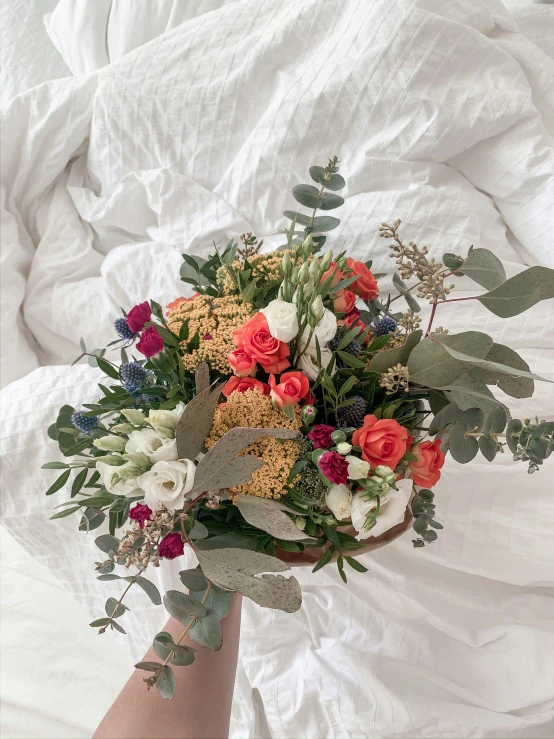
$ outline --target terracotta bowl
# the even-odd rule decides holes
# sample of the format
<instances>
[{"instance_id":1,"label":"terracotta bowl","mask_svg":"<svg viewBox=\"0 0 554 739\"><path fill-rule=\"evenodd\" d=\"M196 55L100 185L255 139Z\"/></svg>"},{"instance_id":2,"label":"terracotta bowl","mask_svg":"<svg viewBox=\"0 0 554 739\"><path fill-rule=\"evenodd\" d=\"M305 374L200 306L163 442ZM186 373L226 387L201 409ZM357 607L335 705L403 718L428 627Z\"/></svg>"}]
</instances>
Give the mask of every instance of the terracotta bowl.
<instances>
[{"instance_id":1,"label":"terracotta bowl","mask_svg":"<svg viewBox=\"0 0 554 739\"><path fill-rule=\"evenodd\" d=\"M414 519L412 514L410 505L408 505L405 512L404 521L393 527L379 536L367 539L364 547L353 551L345 551L342 553L352 557L358 557L363 554L373 551L390 543L402 535L412 526ZM284 551L277 549L276 552L277 557L291 566L313 566L319 559L327 547L320 548L307 548L302 552L297 553ZM348 526L338 527L339 531L354 536L356 533L352 527ZM335 555L331 561L336 561L338 555L335 551Z\"/></svg>"}]
</instances>

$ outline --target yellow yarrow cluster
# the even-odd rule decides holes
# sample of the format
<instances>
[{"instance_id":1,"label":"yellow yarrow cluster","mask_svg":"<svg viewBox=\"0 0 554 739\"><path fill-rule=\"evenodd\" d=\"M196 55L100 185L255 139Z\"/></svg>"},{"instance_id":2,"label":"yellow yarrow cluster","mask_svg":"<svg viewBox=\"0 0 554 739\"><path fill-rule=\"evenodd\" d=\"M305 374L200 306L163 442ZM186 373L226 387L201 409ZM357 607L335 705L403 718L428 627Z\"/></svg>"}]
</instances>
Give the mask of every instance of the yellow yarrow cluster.
<instances>
[{"instance_id":1,"label":"yellow yarrow cluster","mask_svg":"<svg viewBox=\"0 0 554 739\"><path fill-rule=\"evenodd\" d=\"M205 442L207 449L211 448L225 433L236 427L265 428L283 428L299 430L301 426L300 414L298 410L294 420L288 418L279 410L274 408L271 399L257 388L243 393L235 392L230 395L225 405L216 410L212 429ZM245 448L243 454L252 454L262 459L265 464L253 473L250 481L242 485L230 488L229 492L233 497L242 494L247 494L277 499L286 492L287 480L292 468L299 456L299 447L295 440L279 440L272 437L266 437Z\"/></svg>"},{"instance_id":2,"label":"yellow yarrow cluster","mask_svg":"<svg viewBox=\"0 0 554 739\"><path fill-rule=\"evenodd\" d=\"M244 325L254 311L251 304L242 302L240 296L227 296L216 298L201 295L191 300L178 304L168 317L168 327L178 335L182 323L187 319L189 327L189 338L181 344L183 365L186 370L194 371L200 362L207 361L213 369L225 374L230 372L228 357L235 347L232 338L233 331ZM187 351L187 342L193 338L197 331L199 335L199 348L191 352Z\"/></svg>"},{"instance_id":3,"label":"yellow yarrow cluster","mask_svg":"<svg viewBox=\"0 0 554 739\"><path fill-rule=\"evenodd\" d=\"M285 253L284 251L279 251L266 254L258 254L248 258L248 262L252 268L252 273L249 280L258 280L258 285L262 286L266 289L277 286L282 281L283 277L281 270L282 259ZM238 289L232 277L224 265L217 270L217 282L224 295L231 295L237 293ZM243 266L238 260L232 263L232 268L237 272L243 270ZM289 255L293 255L293 251L288 251Z\"/></svg>"}]
</instances>

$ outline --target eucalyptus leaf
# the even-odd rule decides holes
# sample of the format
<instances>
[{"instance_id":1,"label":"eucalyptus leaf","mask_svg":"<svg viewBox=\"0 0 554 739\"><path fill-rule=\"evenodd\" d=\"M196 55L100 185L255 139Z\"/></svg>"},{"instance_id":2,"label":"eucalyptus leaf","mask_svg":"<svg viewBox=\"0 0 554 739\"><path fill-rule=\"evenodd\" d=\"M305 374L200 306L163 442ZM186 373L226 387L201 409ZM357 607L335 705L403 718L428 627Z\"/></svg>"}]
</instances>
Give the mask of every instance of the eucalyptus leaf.
<instances>
[{"instance_id":1,"label":"eucalyptus leaf","mask_svg":"<svg viewBox=\"0 0 554 739\"><path fill-rule=\"evenodd\" d=\"M181 623L186 626L193 617L201 618L205 615L206 611L205 607L197 600L191 596L179 591L171 590L166 593L163 599L164 606L170 615L177 619Z\"/></svg>"},{"instance_id":2,"label":"eucalyptus leaf","mask_svg":"<svg viewBox=\"0 0 554 739\"><path fill-rule=\"evenodd\" d=\"M309 168L309 172L312 179L330 190L338 190L344 188L345 184L346 184L344 178L338 174L332 174L329 179L325 179L325 168L318 166L313 166Z\"/></svg>"},{"instance_id":3,"label":"eucalyptus leaf","mask_svg":"<svg viewBox=\"0 0 554 739\"><path fill-rule=\"evenodd\" d=\"M512 453L516 453L517 451L519 440L519 435L523 428L522 420L516 419L512 419L508 424L506 430L506 441L509 448Z\"/></svg>"},{"instance_id":4,"label":"eucalyptus leaf","mask_svg":"<svg viewBox=\"0 0 554 739\"><path fill-rule=\"evenodd\" d=\"M326 211L334 209L341 206L344 202L344 198L338 195L331 193L327 193L323 196L322 201L320 206L318 206L321 210Z\"/></svg>"},{"instance_id":5,"label":"eucalyptus leaf","mask_svg":"<svg viewBox=\"0 0 554 739\"><path fill-rule=\"evenodd\" d=\"M320 197L318 188L311 185L300 184L294 187L292 191L294 198L302 205L309 208L314 209L320 208L323 202L322 198Z\"/></svg>"},{"instance_id":6,"label":"eucalyptus leaf","mask_svg":"<svg viewBox=\"0 0 554 739\"><path fill-rule=\"evenodd\" d=\"M450 403L439 411L432 420L429 426L429 434L434 435L439 434L450 426L454 424L461 411L455 403Z\"/></svg>"},{"instance_id":7,"label":"eucalyptus leaf","mask_svg":"<svg viewBox=\"0 0 554 739\"><path fill-rule=\"evenodd\" d=\"M489 461L493 461L498 451L498 444L496 440L489 436L484 436L478 439L478 443L479 449L485 458Z\"/></svg>"},{"instance_id":8,"label":"eucalyptus leaf","mask_svg":"<svg viewBox=\"0 0 554 739\"><path fill-rule=\"evenodd\" d=\"M386 371L397 364L400 364L404 366L408 365L409 358L419 343L423 332L419 330L412 333L408 336L404 345L396 348L381 351L370 360L368 370L381 373Z\"/></svg>"},{"instance_id":9,"label":"eucalyptus leaf","mask_svg":"<svg viewBox=\"0 0 554 739\"><path fill-rule=\"evenodd\" d=\"M301 593L298 581L293 577L286 578L282 576L266 575L255 577L257 573L284 572L291 568L276 558L257 552L253 552L242 549L216 549L218 550L196 551L200 565L207 578L215 584L225 589L242 593L263 607L274 608L288 612L294 612L301 607Z\"/></svg>"},{"instance_id":10,"label":"eucalyptus leaf","mask_svg":"<svg viewBox=\"0 0 554 739\"><path fill-rule=\"evenodd\" d=\"M182 645L175 645L172 636L167 632L161 632L153 639L153 649L156 655L161 659L165 660L169 658L171 663L177 666L187 666L193 663L195 658L194 649L190 647ZM173 652L173 657L169 657Z\"/></svg>"},{"instance_id":11,"label":"eucalyptus leaf","mask_svg":"<svg viewBox=\"0 0 554 739\"><path fill-rule=\"evenodd\" d=\"M482 248L476 248L472 250L459 268L462 273L488 290L492 290L502 284L506 279L506 274L502 262L489 250Z\"/></svg>"},{"instance_id":12,"label":"eucalyptus leaf","mask_svg":"<svg viewBox=\"0 0 554 739\"><path fill-rule=\"evenodd\" d=\"M417 313L421 310L419 303L417 301L409 291L406 285L401 279L398 273L394 272L392 280L393 284L401 295L405 298L407 304L410 309Z\"/></svg>"},{"instance_id":13,"label":"eucalyptus leaf","mask_svg":"<svg viewBox=\"0 0 554 739\"><path fill-rule=\"evenodd\" d=\"M96 546L102 551L108 554L112 551L117 552L120 543L118 539L113 536L109 534L105 534L96 538L95 541Z\"/></svg>"},{"instance_id":14,"label":"eucalyptus leaf","mask_svg":"<svg viewBox=\"0 0 554 739\"><path fill-rule=\"evenodd\" d=\"M158 589L152 582L140 575L136 575L134 578L134 582L141 587L148 596L154 605L161 605L162 601L161 596Z\"/></svg>"},{"instance_id":15,"label":"eucalyptus leaf","mask_svg":"<svg viewBox=\"0 0 554 739\"><path fill-rule=\"evenodd\" d=\"M294 522L286 515L285 511L298 515L294 510L277 500L273 500L250 495L239 495L236 501L238 508L245 520L253 526L268 533L273 537L287 541L298 541L306 538L306 534L298 528Z\"/></svg>"},{"instance_id":16,"label":"eucalyptus leaf","mask_svg":"<svg viewBox=\"0 0 554 739\"><path fill-rule=\"evenodd\" d=\"M119 603L117 599L111 597L106 600L105 606L105 610L108 617L113 618L117 618L123 615L126 611L130 609L122 603Z\"/></svg>"},{"instance_id":17,"label":"eucalyptus leaf","mask_svg":"<svg viewBox=\"0 0 554 739\"><path fill-rule=\"evenodd\" d=\"M264 465L264 460L251 455L244 455L230 460L224 465L209 469L206 465L201 471L201 475L195 477L195 485L190 494L194 496L210 490L215 491L240 485L249 481L253 473ZM200 470L200 463L197 469Z\"/></svg>"},{"instance_id":18,"label":"eucalyptus leaf","mask_svg":"<svg viewBox=\"0 0 554 739\"><path fill-rule=\"evenodd\" d=\"M318 216L314 218L313 226L315 230L322 232L327 232L336 228L340 223L340 219L330 216Z\"/></svg>"},{"instance_id":19,"label":"eucalyptus leaf","mask_svg":"<svg viewBox=\"0 0 554 739\"><path fill-rule=\"evenodd\" d=\"M466 410L473 407L480 407L486 414L499 407L505 408L504 404L497 400L487 386L477 377L473 373L473 369L471 371L462 375L453 383L441 388L450 401L456 403L461 410Z\"/></svg>"},{"instance_id":20,"label":"eucalyptus leaf","mask_svg":"<svg viewBox=\"0 0 554 739\"><path fill-rule=\"evenodd\" d=\"M451 335L440 334L440 341L433 335L425 338L414 348L409 357L407 365L409 372L410 381L431 387L440 388L455 382L458 378L468 370L466 360L473 361L479 358L484 358L490 350L494 341L486 334L474 331L468 331L459 334Z\"/></svg>"},{"instance_id":21,"label":"eucalyptus leaf","mask_svg":"<svg viewBox=\"0 0 554 739\"><path fill-rule=\"evenodd\" d=\"M503 318L508 318L522 313L541 301L554 298L554 269L538 266L534 266L508 279L500 285L487 293L476 298L492 313Z\"/></svg>"},{"instance_id":22,"label":"eucalyptus leaf","mask_svg":"<svg viewBox=\"0 0 554 739\"><path fill-rule=\"evenodd\" d=\"M202 523L195 519L192 528L188 533L189 537L194 541L198 539L202 539L206 538L209 534L208 530Z\"/></svg>"},{"instance_id":23,"label":"eucalyptus leaf","mask_svg":"<svg viewBox=\"0 0 554 739\"><path fill-rule=\"evenodd\" d=\"M484 421L484 414L482 410L478 408L472 408L462 412L459 416L453 429L451 430L449 438L449 449L452 456L456 461L463 464L472 460L477 454L479 447L477 439L465 434L482 431Z\"/></svg>"},{"instance_id":24,"label":"eucalyptus leaf","mask_svg":"<svg viewBox=\"0 0 554 739\"><path fill-rule=\"evenodd\" d=\"M209 550L226 548L230 547L237 548L242 548L251 550L255 548L255 538L234 532L230 532L205 539L200 540L195 543L195 547L202 550Z\"/></svg>"},{"instance_id":25,"label":"eucalyptus leaf","mask_svg":"<svg viewBox=\"0 0 554 739\"><path fill-rule=\"evenodd\" d=\"M211 429L216 408L218 404L223 383L219 383L212 389L208 388L202 391L191 400L183 411L176 428L176 440L179 459L187 459L194 460L204 447L204 442Z\"/></svg>"},{"instance_id":26,"label":"eucalyptus leaf","mask_svg":"<svg viewBox=\"0 0 554 739\"><path fill-rule=\"evenodd\" d=\"M156 679L156 687L161 697L168 700L172 698L175 692L176 686L176 679L173 670L167 665L166 665Z\"/></svg>"},{"instance_id":27,"label":"eucalyptus leaf","mask_svg":"<svg viewBox=\"0 0 554 739\"><path fill-rule=\"evenodd\" d=\"M210 388L210 376L209 367L206 362L200 362L197 367L195 371L195 379L196 393L197 395L202 392Z\"/></svg>"},{"instance_id":28,"label":"eucalyptus leaf","mask_svg":"<svg viewBox=\"0 0 554 739\"><path fill-rule=\"evenodd\" d=\"M178 572L182 583L191 591L202 591L206 589L208 583L204 574L200 569L191 569Z\"/></svg>"},{"instance_id":29,"label":"eucalyptus leaf","mask_svg":"<svg viewBox=\"0 0 554 739\"><path fill-rule=\"evenodd\" d=\"M222 633L220 620L214 609L207 609L206 615L196 622L190 630L189 635L195 642L201 645L217 651L221 648L222 642Z\"/></svg>"},{"instance_id":30,"label":"eucalyptus leaf","mask_svg":"<svg viewBox=\"0 0 554 739\"><path fill-rule=\"evenodd\" d=\"M534 380L530 377L515 376L498 372L495 368L498 363L502 368L511 367L519 371L523 371L531 375L529 366L514 350L504 345L494 343L485 360L496 364L492 370L479 366L474 372L485 384L496 385L504 392L512 397L521 398L532 397L534 390Z\"/></svg>"}]
</instances>

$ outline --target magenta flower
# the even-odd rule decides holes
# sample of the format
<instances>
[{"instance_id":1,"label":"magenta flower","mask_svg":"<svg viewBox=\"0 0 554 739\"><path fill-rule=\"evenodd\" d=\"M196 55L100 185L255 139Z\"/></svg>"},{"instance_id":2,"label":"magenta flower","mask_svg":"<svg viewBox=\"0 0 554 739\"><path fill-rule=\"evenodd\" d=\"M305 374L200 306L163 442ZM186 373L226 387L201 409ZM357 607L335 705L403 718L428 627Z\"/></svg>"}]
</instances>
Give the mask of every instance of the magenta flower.
<instances>
[{"instance_id":1,"label":"magenta flower","mask_svg":"<svg viewBox=\"0 0 554 739\"><path fill-rule=\"evenodd\" d=\"M344 456L341 455L334 451L330 451L322 454L318 461L318 465L323 475L333 483L338 484L346 484L348 479L348 463Z\"/></svg>"},{"instance_id":2,"label":"magenta flower","mask_svg":"<svg viewBox=\"0 0 554 739\"><path fill-rule=\"evenodd\" d=\"M164 342L157 329L155 326L151 326L143 332L139 341L136 345L137 350L143 354L147 358L154 356L162 351L164 347Z\"/></svg>"},{"instance_id":3,"label":"magenta flower","mask_svg":"<svg viewBox=\"0 0 554 739\"><path fill-rule=\"evenodd\" d=\"M336 430L334 427L324 424L315 424L307 436L312 443L314 449L323 448L329 448L333 445L333 441L330 435Z\"/></svg>"},{"instance_id":4,"label":"magenta flower","mask_svg":"<svg viewBox=\"0 0 554 739\"><path fill-rule=\"evenodd\" d=\"M145 522L149 520L152 513L150 507L144 504L137 503L129 512L129 518L139 523L141 529L144 527Z\"/></svg>"},{"instance_id":5,"label":"magenta flower","mask_svg":"<svg viewBox=\"0 0 554 739\"><path fill-rule=\"evenodd\" d=\"M148 302L144 302L133 307L126 316L126 321L129 328L133 333L136 333L143 330L146 323L151 320L151 310Z\"/></svg>"},{"instance_id":6,"label":"magenta flower","mask_svg":"<svg viewBox=\"0 0 554 739\"><path fill-rule=\"evenodd\" d=\"M161 558L172 559L176 558L184 553L184 543L179 533L175 532L166 535L161 541L159 545L159 555Z\"/></svg>"}]
</instances>

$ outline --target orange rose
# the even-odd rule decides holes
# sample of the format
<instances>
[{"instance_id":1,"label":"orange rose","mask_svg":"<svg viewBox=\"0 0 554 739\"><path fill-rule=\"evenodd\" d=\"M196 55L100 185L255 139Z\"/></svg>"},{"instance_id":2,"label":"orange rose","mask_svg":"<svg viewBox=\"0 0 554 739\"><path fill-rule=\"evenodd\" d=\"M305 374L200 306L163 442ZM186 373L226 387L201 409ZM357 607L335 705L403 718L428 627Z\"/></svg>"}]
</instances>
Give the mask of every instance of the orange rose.
<instances>
[{"instance_id":1,"label":"orange rose","mask_svg":"<svg viewBox=\"0 0 554 739\"><path fill-rule=\"evenodd\" d=\"M340 313L349 314L355 306L356 296L352 291L346 289L344 290L340 290L337 296L334 300L333 305L335 313Z\"/></svg>"},{"instance_id":2,"label":"orange rose","mask_svg":"<svg viewBox=\"0 0 554 739\"><path fill-rule=\"evenodd\" d=\"M227 398L234 392L244 393L255 388L260 389L264 395L268 395L270 391L270 386L252 377L242 377L232 376L222 388L222 392Z\"/></svg>"},{"instance_id":3,"label":"orange rose","mask_svg":"<svg viewBox=\"0 0 554 739\"><path fill-rule=\"evenodd\" d=\"M445 460L445 456L440 447L441 443L440 439L436 439L432 442L428 441L416 444L410 451L418 458L417 462L409 462L414 482L420 486L431 487L436 484L440 477L440 472Z\"/></svg>"},{"instance_id":4,"label":"orange rose","mask_svg":"<svg viewBox=\"0 0 554 739\"><path fill-rule=\"evenodd\" d=\"M237 349L229 354L228 360L234 374L240 377L244 377L254 374L257 365L256 360L249 356L244 350Z\"/></svg>"},{"instance_id":5,"label":"orange rose","mask_svg":"<svg viewBox=\"0 0 554 739\"><path fill-rule=\"evenodd\" d=\"M374 300L379 296L379 291L376 279L372 273L363 262L356 261L351 258L347 258L347 265L353 274L358 275L358 279L350 285L350 289L360 297L365 300Z\"/></svg>"},{"instance_id":6,"label":"orange rose","mask_svg":"<svg viewBox=\"0 0 554 739\"><path fill-rule=\"evenodd\" d=\"M322 275L320 280L320 284L322 284L334 273L332 284L333 287L340 281L344 278L344 274L341 269L337 269L337 262L332 262L328 270Z\"/></svg>"},{"instance_id":7,"label":"orange rose","mask_svg":"<svg viewBox=\"0 0 554 739\"><path fill-rule=\"evenodd\" d=\"M166 307L166 316L169 316L174 309L182 302L188 302L195 299L200 294L196 292L194 295L188 298L184 297L179 297L175 300L169 303Z\"/></svg>"},{"instance_id":8,"label":"orange rose","mask_svg":"<svg viewBox=\"0 0 554 739\"><path fill-rule=\"evenodd\" d=\"M267 373L279 374L289 367L290 363L287 358L290 354L289 345L272 337L265 316L260 313L255 313L241 328L234 331L232 337L237 348L242 350L261 365Z\"/></svg>"},{"instance_id":9,"label":"orange rose","mask_svg":"<svg viewBox=\"0 0 554 739\"><path fill-rule=\"evenodd\" d=\"M269 383L271 388L270 395L271 397L279 407L295 405L309 393L309 380L300 371L290 371L281 375L280 382L278 385L273 374L270 377Z\"/></svg>"},{"instance_id":10,"label":"orange rose","mask_svg":"<svg viewBox=\"0 0 554 739\"><path fill-rule=\"evenodd\" d=\"M361 446L361 457L370 464L372 468L383 465L394 469L406 452L408 441L408 433L406 429L393 419L378 419L373 415L365 415L362 428L356 430L352 437L354 446Z\"/></svg>"}]
</instances>

